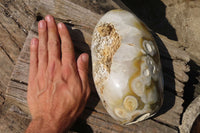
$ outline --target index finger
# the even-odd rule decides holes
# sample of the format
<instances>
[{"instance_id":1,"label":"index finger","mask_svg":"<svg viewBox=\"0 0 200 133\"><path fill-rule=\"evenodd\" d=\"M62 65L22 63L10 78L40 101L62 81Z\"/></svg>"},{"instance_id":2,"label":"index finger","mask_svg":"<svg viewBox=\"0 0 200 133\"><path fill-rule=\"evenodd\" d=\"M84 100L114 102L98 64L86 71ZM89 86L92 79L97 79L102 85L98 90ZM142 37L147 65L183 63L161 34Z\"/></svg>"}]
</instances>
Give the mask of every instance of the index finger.
<instances>
[{"instance_id":1,"label":"index finger","mask_svg":"<svg viewBox=\"0 0 200 133\"><path fill-rule=\"evenodd\" d=\"M63 65L68 64L73 64L75 61L75 56L73 44L69 33L66 26L63 23L59 23L58 26L58 31L61 39L61 43L62 59L62 63Z\"/></svg>"}]
</instances>

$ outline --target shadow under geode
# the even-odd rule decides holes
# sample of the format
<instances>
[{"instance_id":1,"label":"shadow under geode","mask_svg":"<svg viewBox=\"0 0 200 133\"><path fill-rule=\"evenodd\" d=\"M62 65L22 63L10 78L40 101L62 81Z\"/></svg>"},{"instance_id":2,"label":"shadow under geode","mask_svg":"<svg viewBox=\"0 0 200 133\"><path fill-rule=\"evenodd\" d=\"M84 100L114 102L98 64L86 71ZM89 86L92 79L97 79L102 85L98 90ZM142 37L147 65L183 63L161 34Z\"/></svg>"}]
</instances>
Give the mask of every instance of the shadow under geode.
<instances>
[{"instance_id":1,"label":"shadow under geode","mask_svg":"<svg viewBox=\"0 0 200 133\"><path fill-rule=\"evenodd\" d=\"M173 107L175 103L175 96L176 92L175 87L175 77L174 70L172 62L173 60L171 58L167 49L160 38L154 33L153 34L154 38L156 42L160 53L160 57L162 68L164 83L164 99L163 104L160 110L159 111L153 118L165 113ZM166 61L167 59L167 63L166 65ZM166 52L163 52L164 51ZM171 85L168 85L169 84Z\"/></svg>"}]
</instances>

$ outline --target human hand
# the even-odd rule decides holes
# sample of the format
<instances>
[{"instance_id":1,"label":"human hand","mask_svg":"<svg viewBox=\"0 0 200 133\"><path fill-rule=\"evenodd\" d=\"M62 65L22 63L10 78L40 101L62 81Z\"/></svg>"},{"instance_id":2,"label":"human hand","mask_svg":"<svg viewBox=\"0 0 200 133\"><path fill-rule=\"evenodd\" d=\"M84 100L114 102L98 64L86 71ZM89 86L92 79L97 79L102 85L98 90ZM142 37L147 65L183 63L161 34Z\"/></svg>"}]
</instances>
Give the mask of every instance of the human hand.
<instances>
[{"instance_id":1,"label":"human hand","mask_svg":"<svg viewBox=\"0 0 200 133\"><path fill-rule=\"evenodd\" d=\"M45 20L41 20L38 24L39 40L37 38L33 38L31 42L30 49L30 64L29 77L27 98L30 111L32 117L32 121L28 127L27 132L37 132L39 129L39 132L62 132L66 128L68 129L84 109L85 105L90 93L90 90L88 80L88 66L89 58L86 53L80 55L76 63L73 45L68 31L66 27L63 23L56 24L53 17L49 15L46 15Z\"/></svg>"}]
</instances>

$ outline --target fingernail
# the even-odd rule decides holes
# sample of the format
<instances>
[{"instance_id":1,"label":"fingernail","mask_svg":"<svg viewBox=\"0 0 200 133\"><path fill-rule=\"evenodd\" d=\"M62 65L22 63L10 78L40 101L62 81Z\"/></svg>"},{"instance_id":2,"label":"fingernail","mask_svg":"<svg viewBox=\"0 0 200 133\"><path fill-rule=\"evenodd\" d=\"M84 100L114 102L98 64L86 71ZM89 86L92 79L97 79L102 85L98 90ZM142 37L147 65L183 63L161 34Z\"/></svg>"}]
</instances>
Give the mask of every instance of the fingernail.
<instances>
[{"instance_id":1,"label":"fingernail","mask_svg":"<svg viewBox=\"0 0 200 133\"><path fill-rule=\"evenodd\" d=\"M52 18L49 14L48 16L47 14L46 19L49 23L50 22Z\"/></svg>"},{"instance_id":2,"label":"fingernail","mask_svg":"<svg viewBox=\"0 0 200 133\"><path fill-rule=\"evenodd\" d=\"M62 28L63 26L63 24L62 23L58 23L58 28Z\"/></svg>"},{"instance_id":3,"label":"fingernail","mask_svg":"<svg viewBox=\"0 0 200 133\"><path fill-rule=\"evenodd\" d=\"M43 20L42 20L40 21L39 22L39 28L44 28L45 26L45 24Z\"/></svg>"},{"instance_id":4,"label":"fingernail","mask_svg":"<svg viewBox=\"0 0 200 133\"><path fill-rule=\"evenodd\" d=\"M84 62L88 62L88 57L89 59L88 54L84 54L83 56L82 54L82 61Z\"/></svg>"},{"instance_id":5,"label":"fingernail","mask_svg":"<svg viewBox=\"0 0 200 133\"><path fill-rule=\"evenodd\" d=\"M33 46L37 45L37 39L35 38L34 37L31 41L31 45Z\"/></svg>"}]
</instances>

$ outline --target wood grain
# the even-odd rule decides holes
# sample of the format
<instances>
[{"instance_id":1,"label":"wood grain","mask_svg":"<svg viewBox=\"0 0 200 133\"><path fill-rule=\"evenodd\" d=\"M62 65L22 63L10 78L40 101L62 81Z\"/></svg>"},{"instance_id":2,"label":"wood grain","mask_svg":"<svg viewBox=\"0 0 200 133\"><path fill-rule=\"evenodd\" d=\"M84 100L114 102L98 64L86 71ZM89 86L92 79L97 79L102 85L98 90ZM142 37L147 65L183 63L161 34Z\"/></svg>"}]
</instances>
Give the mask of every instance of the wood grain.
<instances>
[{"instance_id":1,"label":"wood grain","mask_svg":"<svg viewBox=\"0 0 200 133\"><path fill-rule=\"evenodd\" d=\"M127 132L133 132L137 133L138 132L145 133L149 132L149 133L153 132L154 133L173 133L177 132L177 131L164 125L163 125L151 120L147 120L139 123L137 123L133 125L126 126L120 125L114 120L106 113L92 112L92 113L89 118L88 116L87 122L90 126L94 132L103 132L107 133L112 132L116 133ZM87 114L88 110L86 109L83 114Z\"/></svg>"},{"instance_id":2,"label":"wood grain","mask_svg":"<svg viewBox=\"0 0 200 133\"><path fill-rule=\"evenodd\" d=\"M12 62L4 52L2 48L0 48L0 65L1 63L0 67L1 71L0 72L0 83L1 89L0 87L0 92L3 92L4 93L10 78L10 76L14 67L13 63Z\"/></svg>"},{"instance_id":3,"label":"wood grain","mask_svg":"<svg viewBox=\"0 0 200 133\"><path fill-rule=\"evenodd\" d=\"M88 131L81 125L85 122L87 129L87 127L94 132L153 132L171 133L178 132L177 128L178 128L180 121L180 117L183 111L182 105L184 100L182 99L183 93L184 83L188 81L188 75L185 73L190 70L187 63L190 59L188 54L175 42L170 40L162 35L158 35L161 40L163 45L159 45L165 81L165 99L164 104L161 110L158 115L153 118L143 122L129 126L122 126L117 123L108 115L99 99L94 87L92 89L93 91L90 98L88 102L85 110L81 116L77 121L72 129L72 132L80 129L84 128L82 131ZM46 14L50 14L55 16L57 22L64 22L68 27L77 51L86 52L90 52L89 45L90 47L92 33L95 26L101 15L98 14L80 6L67 0L59 1L48 0L32 1L24 0L25 5L24 6L29 9L20 9L21 12L27 11L34 14L32 16L36 15L36 12L42 16L45 16ZM7 98L11 103L27 115L29 115L26 98L26 94L28 81L29 59L29 45L31 38L37 36L37 22L35 22L29 32L11 77L6 94ZM17 35L12 36L13 41L17 43L22 42L27 33L23 31L17 31ZM12 19L4 17L5 22L10 22L14 25L15 22ZM18 8L18 6L14 6L12 2L8 7L13 10ZM26 27L20 18L19 20L21 24L25 29L29 30L29 26ZM8 33L13 34L14 31L9 29ZM23 38L17 38L20 33L22 34ZM29 6L31 5L37 5L37 8ZM15 108L11 111L17 112ZM0 6L0 8L5 8L5 4L4 7ZM17 13L12 15L18 16ZM31 21L26 24L30 25ZM18 45L20 48L23 45ZM35 20L32 17L31 20ZM19 114L24 115L23 113Z\"/></svg>"},{"instance_id":4,"label":"wood grain","mask_svg":"<svg viewBox=\"0 0 200 133\"><path fill-rule=\"evenodd\" d=\"M14 65L16 62L19 55L20 51L23 46L24 41L27 35L27 32L34 21L32 21L36 18L28 12L30 12L27 6L25 6L23 0L13 1L5 1L1 0L0 3L0 54L0 64L1 62L0 69L0 92L4 92L6 90L8 82L10 78L11 72L13 71ZM26 7L24 8L21 7Z\"/></svg>"}]
</instances>

